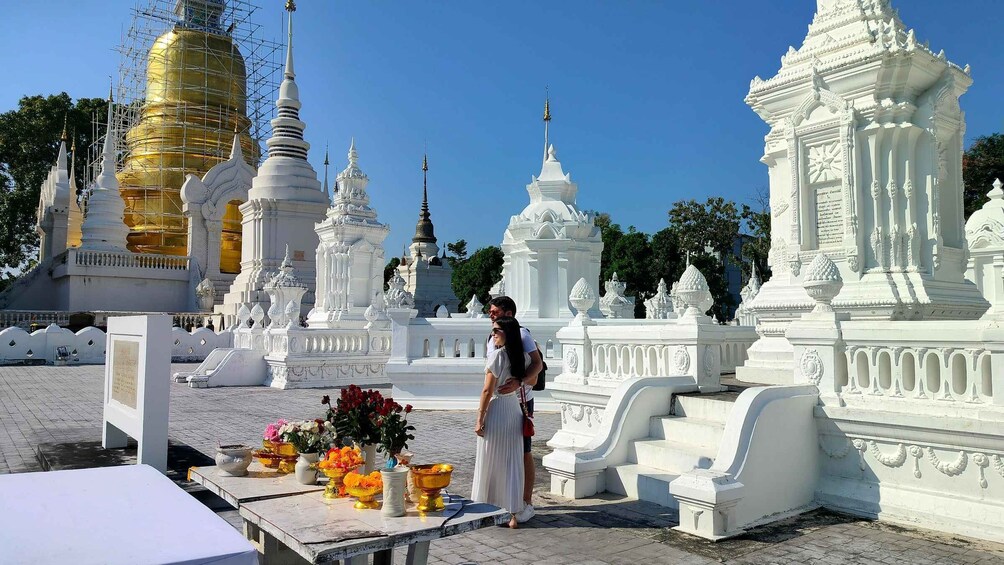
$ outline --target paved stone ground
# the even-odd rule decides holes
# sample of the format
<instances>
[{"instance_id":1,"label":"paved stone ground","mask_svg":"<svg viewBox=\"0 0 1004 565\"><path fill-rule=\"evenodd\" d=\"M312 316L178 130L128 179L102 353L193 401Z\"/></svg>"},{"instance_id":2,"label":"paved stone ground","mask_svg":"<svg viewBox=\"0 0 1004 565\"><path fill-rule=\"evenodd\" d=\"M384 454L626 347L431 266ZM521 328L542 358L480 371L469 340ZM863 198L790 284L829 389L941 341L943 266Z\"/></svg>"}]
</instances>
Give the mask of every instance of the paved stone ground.
<instances>
[{"instance_id":1,"label":"paved stone ground","mask_svg":"<svg viewBox=\"0 0 1004 565\"><path fill-rule=\"evenodd\" d=\"M520 529L490 528L433 542L430 562L451 564L524 563L547 564L721 563L763 564L798 563L841 564L915 563L919 564L1004 563L1004 545L854 518L821 510L753 531L741 538L714 544L668 530L677 523L676 513L656 505L606 494L589 500L575 501L549 495L547 474L539 465L536 494L537 517ZM100 440L103 366L75 367L0 367L0 474L40 470L34 447L44 443L75 443ZM320 397L335 390L279 391L262 387L196 390L175 383L171 388L170 436L173 444L184 444L212 458L217 442L257 444L263 424L281 417L296 419L321 416ZM470 491L474 455L473 412L417 411L410 418L419 431L412 447L418 461L446 461L456 464L452 491L467 495ZM560 425L558 414L540 414L536 420L538 434L533 450L537 460L548 451L544 443ZM206 502L233 525L240 523L236 513L221 507L219 499ZM173 370L184 370L188 365L176 365Z\"/></svg>"}]
</instances>

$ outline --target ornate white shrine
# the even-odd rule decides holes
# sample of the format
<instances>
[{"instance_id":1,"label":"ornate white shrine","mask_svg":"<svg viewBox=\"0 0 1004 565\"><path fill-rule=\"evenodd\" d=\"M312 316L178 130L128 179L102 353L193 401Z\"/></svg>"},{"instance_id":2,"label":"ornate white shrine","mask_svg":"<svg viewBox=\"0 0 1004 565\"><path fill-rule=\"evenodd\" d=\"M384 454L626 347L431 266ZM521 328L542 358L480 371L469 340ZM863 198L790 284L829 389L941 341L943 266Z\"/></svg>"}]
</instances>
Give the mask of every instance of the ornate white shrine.
<instances>
[{"instance_id":1,"label":"ornate white shrine","mask_svg":"<svg viewBox=\"0 0 1004 565\"><path fill-rule=\"evenodd\" d=\"M967 272L967 278L976 284L985 298L991 303L991 307L984 315L983 319L1004 319L1004 189L1000 179L996 179L988 195L990 199L981 209L974 212L967 222L965 230L969 246L970 256Z\"/></svg>"},{"instance_id":2,"label":"ornate white shrine","mask_svg":"<svg viewBox=\"0 0 1004 565\"><path fill-rule=\"evenodd\" d=\"M977 319L988 307L975 286L963 279L967 254L963 228L961 159L964 121L958 100L972 83L969 73L919 42L886 1L817 0L817 12L800 49L790 47L777 74L769 79L753 78L746 101L770 126L762 160L769 168L773 240L769 257L773 275L749 307L759 318L760 340L754 345L749 363L739 371L740 378L754 382L790 382L792 348L782 336L787 324L812 306L800 285L801 267L822 251L838 266L846 284L833 305L859 319Z\"/></svg>"},{"instance_id":3,"label":"ornate white shrine","mask_svg":"<svg viewBox=\"0 0 1004 565\"><path fill-rule=\"evenodd\" d=\"M628 298L624 296L627 284L619 281L616 272L612 274L611 280L604 282L605 295L600 299L600 310L605 317L610 318L634 318L635 297Z\"/></svg>"},{"instance_id":4,"label":"ornate white shrine","mask_svg":"<svg viewBox=\"0 0 1004 565\"><path fill-rule=\"evenodd\" d=\"M576 281L583 278L595 285L599 284L600 258L603 246L600 231L595 225L592 214L579 211L576 202L578 187L563 170L552 144L539 174L526 186L531 202L517 215L512 216L503 238L502 247L504 255L503 277L505 290L518 306L520 319L537 318L570 319L573 314L567 302L568 295ZM600 311L594 307L591 316L600 317Z\"/></svg>"},{"instance_id":5,"label":"ornate white shrine","mask_svg":"<svg viewBox=\"0 0 1004 565\"><path fill-rule=\"evenodd\" d=\"M389 232L390 227L377 221L377 212L369 206L369 197L366 190L369 180L358 164L358 155L353 139L348 152L348 165L337 177L336 184L338 188L333 205L327 212L325 219L316 224L315 229L319 243L316 249L317 279L317 300L307 319L308 325L313 328L361 327L366 309L382 299L384 256L383 242Z\"/></svg>"},{"instance_id":6,"label":"ornate white shrine","mask_svg":"<svg viewBox=\"0 0 1004 565\"><path fill-rule=\"evenodd\" d=\"M51 167L41 188L39 203L36 214L36 231L39 236L39 262L43 262L65 251L67 246L69 218L71 201L75 202L75 195L71 189L70 173L67 166L68 161L65 126L56 161Z\"/></svg>"}]
</instances>

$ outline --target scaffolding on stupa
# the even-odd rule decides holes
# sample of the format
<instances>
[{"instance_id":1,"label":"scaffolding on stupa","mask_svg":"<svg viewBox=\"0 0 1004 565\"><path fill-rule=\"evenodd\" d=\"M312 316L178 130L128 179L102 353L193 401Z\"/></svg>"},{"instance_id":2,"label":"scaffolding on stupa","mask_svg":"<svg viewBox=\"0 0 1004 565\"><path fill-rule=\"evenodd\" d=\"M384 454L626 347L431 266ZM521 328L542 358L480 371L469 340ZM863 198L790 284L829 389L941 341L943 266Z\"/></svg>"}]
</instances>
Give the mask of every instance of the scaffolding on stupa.
<instances>
[{"instance_id":1,"label":"scaffolding on stupa","mask_svg":"<svg viewBox=\"0 0 1004 565\"><path fill-rule=\"evenodd\" d=\"M263 38L263 26L257 21L265 17L265 11L252 0L226 0L215 32L196 26L183 25L176 9L179 0L140 0L132 10L132 21L116 50L120 56L118 75L113 87L115 101L113 114L118 170L121 175L125 162L134 177L139 169L149 179L160 178L158 190L136 190L143 195L127 199L127 218L131 212L131 226L163 226L161 246L170 248L169 238L175 238L173 254L177 254L178 231L184 231L185 221L181 215L179 169L201 176L214 165L229 158L236 129L242 136L244 157L256 167L266 154L263 147L271 132L270 121L275 115L274 102L282 67L283 43ZM174 28L229 38L239 55L221 53L208 38L184 42L183 53L172 53L172 59L163 65L188 65L207 70L204 86L196 89L177 79L178 92L164 95L185 102L172 104L174 115L160 122L168 133L149 137L153 140L127 141L126 133L138 125L147 101L148 65L155 42ZM210 102L235 95L227 81L240 57L243 61L246 78L244 94L246 109L244 114L229 105ZM93 181L99 171L106 127L106 116L94 116L94 144L89 149L88 181ZM149 153L156 151L171 158L150 158ZM160 252L152 244L146 252ZM214 68L221 74L213 77ZM275 10L277 16L286 12Z\"/></svg>"}]
</instances>

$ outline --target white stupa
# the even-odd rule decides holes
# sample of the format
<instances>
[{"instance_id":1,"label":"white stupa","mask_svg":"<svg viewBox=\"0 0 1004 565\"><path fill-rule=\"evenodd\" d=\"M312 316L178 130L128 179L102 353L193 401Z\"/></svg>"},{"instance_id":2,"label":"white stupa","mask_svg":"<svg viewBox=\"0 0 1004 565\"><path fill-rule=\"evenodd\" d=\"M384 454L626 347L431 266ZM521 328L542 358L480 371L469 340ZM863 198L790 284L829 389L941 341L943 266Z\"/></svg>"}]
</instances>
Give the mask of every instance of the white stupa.
<instances>
[{"instance_id":1,"label":"white stupa","mask_svg":"<svg viewBox=\"0 0 1004 565\"><path fill-rule=\"evenodd\" d=\"M114 148L114 139L116 134L113 129L112 114L113 100L110 92L109 98L106 135L104 141L100 174L96 178L87 201L87 212L81 227L81 249L120 252L126 252L126 238L130 230L124 222L125 204L119 191L119 184L115 174L116 170L116 162Z\"/></svg>"},{"instance_id":2,"label":"white stupa","mask_svg":"<svg viewBox=\"0 0 1004 565\"><path fill-rule=\"evenodd\" d=\"M287 50L284 76L276 103L278 116L271 121L273 136L266 141L269 156L259 168L248 193L248 201L240 206L242 217L242 236L241 271L224 298L223 313L234 317L241 304L269 304L263 288L284 260L286 243L290 248L293 266L308 287L301 307L308 311L314 304L315 254L319 241L313 226L323 219L330 203L315 172L307 159L309 144L304 138L305 123L299 119L300 102L293 64L293 17L295 2L287 0L286 8L289 13Z\"/></svg>"}]
</instances>

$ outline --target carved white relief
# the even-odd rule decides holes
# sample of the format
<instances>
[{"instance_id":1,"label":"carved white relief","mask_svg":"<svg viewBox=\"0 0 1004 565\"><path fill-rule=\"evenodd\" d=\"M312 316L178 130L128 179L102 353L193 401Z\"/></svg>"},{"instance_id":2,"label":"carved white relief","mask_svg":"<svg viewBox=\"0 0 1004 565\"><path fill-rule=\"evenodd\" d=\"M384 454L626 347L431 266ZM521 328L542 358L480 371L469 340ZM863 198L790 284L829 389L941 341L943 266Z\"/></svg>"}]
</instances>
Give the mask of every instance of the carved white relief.
<instances>
[{"instance_id":1,"label":"carved white relief","mask_svg":"<svg viewBox=\"0 0 1004 565\"><path fill-rule=\"evenodd\" d=\"M875 441L870 441L868 445L870 452L878 462L888 467L900 467L906 460L907 454L907 450L903 444L897 444L896 450L891 454L886 454L881 451Z\"/></svg>"},{"instance_id":2,"label":"carved white relief","mask_svg":"<svg viewBox=\"0 0 1004 565\"><path fill-rule=\"evenodd\" d=\"M703 356L703 366L704 372L709 378L717 376L714 371L716 356L716 352L717 348L710 347L706 347Z\"/></svg>"},{"instance_id":3,"label":"carved white relief","mask_svg":"<svg viewBox=\"0 0 1004 565\"><path fill-rule=\"evenodd\" d=\"M591 428L594 424L598 426L602 423L603 413L603 409L596 407L577 404L561 403L560 407L563 424L567 424L570 420L579 423L584 423L587 428Z\"/></svg>"},{"instance_id":4,"label":"carved white relief","mask_svg":"<svg viewBox=\"0 0 1004 565\"><path fill-rule=\"evenodd\" d=\"M824 373L823 363L817 351L813 349L808 349L802 355L799 362L800 371L803 378L814 385L818 386Z\"/></svg>"},{"instance_id":5,"label":"carved white relief","mask_svg":"<svg viewBox=\"0 0 1004 565\"><path fill-rule=\"evenodd\" d=\"M816 183L827 182L840 179L842 172L842 154L839 146L836 142L819 146L810 147L808 151L809 160L808 165L809 179L811 183Z\"/></svg>"},{"instance_id":6,"label":"carved white relief","mask_svg":"<svg viewBox=\"0 0 1004 565\"><path fill-rule=\"evenodd\" d=\"M678 346L673 357L674 366L679 374L685 374L689 371L690 363L690 355L685 346Z\"/></svg>"},{"instance_id":7,"label":"carved white relief","mask_svg":"<svg viewBox=\"0 0 1004 565\"><path fill-rule=\"evenodd\" d=\"M575 349L570 349L567 353L565 357L565 366L569 371L573 373L577 371L578 365L578 355Z\"/></svg>"}]
</instances>

